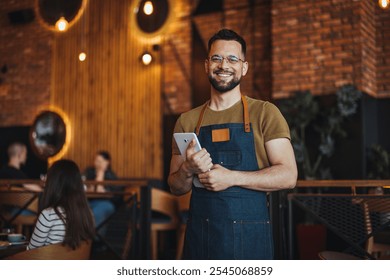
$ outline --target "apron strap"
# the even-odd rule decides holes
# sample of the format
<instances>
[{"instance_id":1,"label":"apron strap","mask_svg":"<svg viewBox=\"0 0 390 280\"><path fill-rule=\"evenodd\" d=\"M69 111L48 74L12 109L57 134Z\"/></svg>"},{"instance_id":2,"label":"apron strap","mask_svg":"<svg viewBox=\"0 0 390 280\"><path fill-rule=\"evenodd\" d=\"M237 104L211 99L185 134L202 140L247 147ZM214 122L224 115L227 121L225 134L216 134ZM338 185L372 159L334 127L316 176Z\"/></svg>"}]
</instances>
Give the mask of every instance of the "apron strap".
<instances>
[{"instance_id":1,"label":"apron strap","mask_svg":"<svg viewBox=\"0 0 390 280\"><path fill-rule=\"evenodd\" d=\"M243 94L241 97L243 106L244 114L244 124L245 132L248 133L251 131L250 126L250 120L248 107L247 102L247 100Z\"/></svg>"},{"instance_id":2,"label":"apron strap","mask_svg":"<svg viewBox=\"0 0 390 280\"><path fill-rule=\"evenodd\" d=\"M248 106L247 101L244 95L242 95L241 98L243 106L244 116L244 126L245 132L249 133L251 131L250 126L250 120ZM198 137L199 134L201 125L202 125L203 118L208 105L208 102L206 102L203 107L201 111L200 116L198 120L195 132Z\"/></svg>"},{"instance_id":3,"label":"apron strap","mask_svg":"<svg viewBox=\"0 0 390 280\"><path fill-rule=\"evenodd\" d=\"M198 137L199 135L200 129L203 119L206 108L207 110L208 102L206 102L203 107L201 111L200 116L198 120L198 121L195 132Z\"/></svg>"}]
</instances>

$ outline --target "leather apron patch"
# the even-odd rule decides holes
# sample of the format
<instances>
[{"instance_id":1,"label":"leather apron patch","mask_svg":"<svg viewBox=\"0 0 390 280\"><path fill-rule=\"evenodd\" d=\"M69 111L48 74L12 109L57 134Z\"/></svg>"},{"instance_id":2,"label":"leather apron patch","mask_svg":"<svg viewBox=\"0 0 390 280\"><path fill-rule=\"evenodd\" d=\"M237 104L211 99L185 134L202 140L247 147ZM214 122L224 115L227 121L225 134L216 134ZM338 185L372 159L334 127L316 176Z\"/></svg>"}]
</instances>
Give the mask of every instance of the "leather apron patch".
<instances>
[{"instance_id":1,"label":"leather apron patch","mask_svg":"<svg viewBox=\"0 0 390 280\"><path fill-rule=\"evenodd\" d=\"M225 142L230 140L230 133L229 128L225 128L221 129L216 129L212 130L212 142Z\"/></svg>"}]
</instances>

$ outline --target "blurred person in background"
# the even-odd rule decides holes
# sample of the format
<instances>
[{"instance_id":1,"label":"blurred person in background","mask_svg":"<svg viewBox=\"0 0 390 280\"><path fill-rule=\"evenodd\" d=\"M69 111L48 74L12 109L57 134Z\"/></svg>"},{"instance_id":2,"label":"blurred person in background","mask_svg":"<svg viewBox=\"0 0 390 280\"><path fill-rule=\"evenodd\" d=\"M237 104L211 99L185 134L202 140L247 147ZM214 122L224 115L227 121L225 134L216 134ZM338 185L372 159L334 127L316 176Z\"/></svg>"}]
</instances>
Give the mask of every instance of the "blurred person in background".
<instances>
[{"instance_id":1,"label":"blurred person in background","mask_svg":"<svg viewBox=\"0 0 390 280\"><path fill-rule=\"evenodd\" d=\"M116 180L119 178L117 176L111 168L111 158L110 154L106 151L100 151L96 154L94 162L94 166L89 167L85 170L84 175L86 180L92 180L102 182L106 180ZM94 216L95 220L96 227L98 227L111 215L115 212L115 206L117 197L112 199L92 199L89 203ZM103 184L99 184L95 186L87 186L87 191L91 192L95 191L99 193L104 193L108 191L118 191L115 187L106 186ZM103 235L105 234L106 228L104 227L98 231Z\"/></svg>"},{"instance_id":2,"label":"blurred person in background","mask_svg":"<svg viewBox=\"0 0 390 280\"><path fill-rule=\"evenodd\" d=\"M25 145L19 142L15 142L10 145L7 150L8 158L8 164L0 169L0 179L18 179L22 180L25 179L29 179L27 175L21 170L21 166L25 164L27 160L27 149ZM39 192L43 190L39 185L33 184L23 184L19 186L21 186L28 190Z\"/></svg>"}]
</instances>

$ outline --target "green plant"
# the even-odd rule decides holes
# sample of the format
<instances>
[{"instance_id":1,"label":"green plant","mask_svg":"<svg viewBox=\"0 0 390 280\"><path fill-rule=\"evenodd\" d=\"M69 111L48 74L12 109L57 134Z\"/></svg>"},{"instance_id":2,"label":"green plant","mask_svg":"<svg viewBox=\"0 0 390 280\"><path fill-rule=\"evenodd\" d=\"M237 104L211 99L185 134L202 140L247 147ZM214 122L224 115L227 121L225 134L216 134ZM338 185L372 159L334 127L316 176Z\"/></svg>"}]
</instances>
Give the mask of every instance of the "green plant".
<instances>
[{"instance_id":1,"label":"green plant","mask_svg":"<svg viewBox=\"0 0 390 280\"><path fill-rule=\"evenodd\" d=\"M378 145L372 145L370 148L368 156L368 178L371 179L389 179L390 177L390 153L385 150L382 146Z\"/></svg>"},{"instance_id":2,"label":"green plant","mask_svg":"<svg viewBox=\"0 0 390 280\"><path fill-rule=\"evenodd\" d=\"M292 142L297 163L300 168L301 175L306 179L330 179L332 176L330 167L324 165L323 158L333 156L335 149L335 142L338 137L345 137L346 133L343 127L345 120L356 113L358 108L358 100L363 96L361 92L351 85L346 85L339 88L335 94L336 98L335 103L328 105L321 103L318 98L314 96L308 91L300 91L295 93L293 97L280 101L279 107L286 119L290 127ZM317 135L313 138L308 139L307 132L309 128Z\"/></svg>"}]
</instances>

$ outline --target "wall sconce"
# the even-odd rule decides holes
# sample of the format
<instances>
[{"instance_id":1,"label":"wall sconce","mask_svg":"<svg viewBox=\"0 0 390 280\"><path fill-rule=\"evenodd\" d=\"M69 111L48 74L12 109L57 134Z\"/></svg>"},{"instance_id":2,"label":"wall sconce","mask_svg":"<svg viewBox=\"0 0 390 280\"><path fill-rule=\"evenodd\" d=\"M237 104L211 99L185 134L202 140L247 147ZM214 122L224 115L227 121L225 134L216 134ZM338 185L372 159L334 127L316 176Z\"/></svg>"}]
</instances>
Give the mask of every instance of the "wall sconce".
<instances>
[{"instance_id":1,"label":"wall sconce","mask_svg":"<svg viewBox=\"0 0 390 280\"><path fill-rule=\"evenodd\" d=\"M142 63L146 66L150 64L152 61L153 60L152 55L148 52L144 52L141 57L141 59Z\"/></svg>"},{"instance_id":2,"label":"wall sconce","mask_svg":"<svg viewBox=\"0 0 390 280\"><path fill-rule=\"evenodd\" d=\"M152 56L151 52L147 51L145 51L141 56L140 58L142 63L146 66L150 64L153 60L153 56ZM160 50L160 46L158 44L154 44L152 47L152 49L155 53L156 52Z\"/></svg>"},{"instance_id":3,"label":"wall sconce","mask_svg":"<svg viewBox=\"0 0 390 280\"><path fill-rule=\"evenodd\" d=\"M84 52L80 52L79 57L79 61L83 62L84 60L85 62L86 57L86 53Z\"/></svg>"},{"instance_id":4,"label":"wall sconce","mask_svg":"<svg viewBox=\"0 0 390 280\"><path fill-rule=\"evenodd\" d=\"M67 30L69 24L67 20L66 20L64 16L60 17L57 21L55 25L55 27L58 31L63 32Z\"/></svg>"},{"instance_id":5,"label":"wall sconce","mask_svg":"<svg viewBox=\"0 0 390 280\"><path fill-rule=\"evenodd\" d=\"M154 9L153 4L151 1L146 1L143 8L143 12L147 15L151 15L152 14Z\"/></svg>"},{"instance_id":6,"label":"wall sconce","mask_svg":"<svg viewBox=\"0 0 390 280\"><path fill-rule=\"evenodd\" d=\"M380 8L384 9L388 9L390 5L390 0L379 0L378 3L380 7Z\"/></svg>"}]
</instances>

